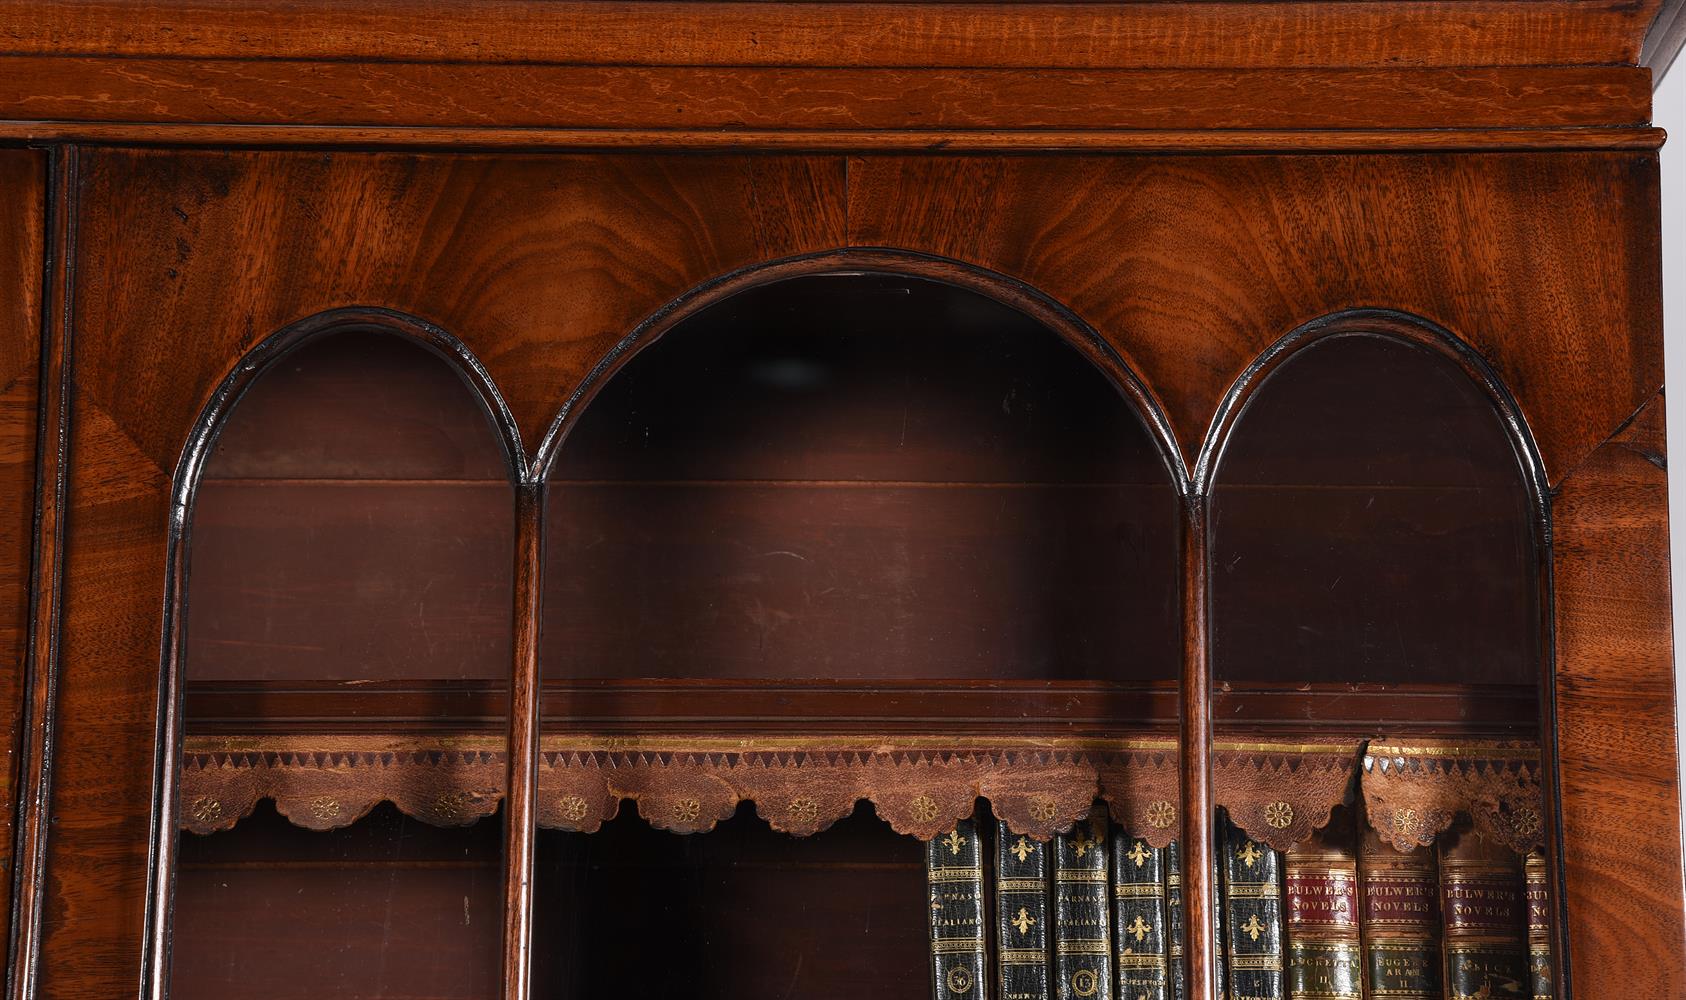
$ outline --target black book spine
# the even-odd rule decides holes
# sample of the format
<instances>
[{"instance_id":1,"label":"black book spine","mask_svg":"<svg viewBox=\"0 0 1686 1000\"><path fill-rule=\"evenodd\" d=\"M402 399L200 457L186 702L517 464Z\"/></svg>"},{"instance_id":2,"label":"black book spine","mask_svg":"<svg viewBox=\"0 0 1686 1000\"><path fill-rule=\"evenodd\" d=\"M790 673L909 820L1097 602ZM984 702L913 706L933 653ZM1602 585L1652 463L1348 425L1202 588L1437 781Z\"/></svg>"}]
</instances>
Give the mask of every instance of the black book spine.
<instances>
[{"instance_id":1,"label":"black book spine","mask_svg":"<svg viewBox=\"0 0 1686 1000\"><path fill-rule=\"evenodd\" d=\"M1172 841L1164 850L1166 925L1167 930L1168 990L1170 1000L1187 1000L1187 993L1184 963L1185 937L1182 895L1181 850L1178 841Z\"/></svg>"},{"instance_id":2,"label":"black book spine","mask_svg":"<svg viewBox=\"0 0 1686 1000\"><path fill-rule=\"evenodd\" d=\"M1061 1000L1112 1000L1111 937L1107 855L1107 822L1103 813L1096 811L1086 820L1080 821L1071 833L1056 836L1054 844L1055 918L1054 928L1056 996Z\"/></svg>"},{"instance_id":3,"label":"black book spine","mask_svg":"<svg viewBox=\"0 0 1686 1000\"><path fill-rule=\"evenodd\" d=\"M927 846L927 871L930 900L930 938L932 962L932 988L934 1000L988 1000L985 983L986 955L982 853L975 821L963 820L948 834L933 839Z\"/></svg>"},{"instance_id":4,"label":"black book spine","mask_svg":"<svg viewBox=\"0 0 1686 1000\"><path fill-rule=\"evenodd\" d=\"M1284 1000L1283 955L1282 873L1280 853L1252 840L1232 824L1226 823L1220 867L1223 887L1223 920L1230 1000Z\"/></svg>"},{"instance_id":5,"label":"black book spine","mask_svg":"<svg viewBox=\"0 0 1686 1000\"><path fill-rule=\"evenodd\" d=\"M1052 1000L1049 963L1049 936L1048 904L1050 884L1050 845L1011 832L1005 823L997 823L995 879L996 931L999 993L1001 1000Z\"/></svg>"},{"instance_id":6,"label":"black book spine","mask_svg":"<svg viewBox=\"0 0 1686 1000\"><path fill-rule=\"evenodd\" d=\"M1111 847L1114 935L1120 1000L1168 1000L1165 850L1150 847L1143 841L1114 828Z\"/></svg>"}]
</instances>

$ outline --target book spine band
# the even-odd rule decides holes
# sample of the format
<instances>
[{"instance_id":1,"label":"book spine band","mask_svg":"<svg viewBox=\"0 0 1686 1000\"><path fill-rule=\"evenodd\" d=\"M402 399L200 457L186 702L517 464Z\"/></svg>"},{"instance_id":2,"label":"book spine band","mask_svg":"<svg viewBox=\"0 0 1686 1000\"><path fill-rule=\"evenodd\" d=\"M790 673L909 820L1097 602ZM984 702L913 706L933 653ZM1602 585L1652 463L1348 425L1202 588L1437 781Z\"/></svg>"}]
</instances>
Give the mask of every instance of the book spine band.
<instances>
[{"instance_id":1,"label":"book spine band","mask_svg":"<svg viewBox=\"0 0 1686 1000\"><path fill-rule=\"evenodd\" d=\"M1548 884L1548 871L1544 855L1537 851L1525 857L1526 898L1528 915L1528 934L1529 960L1533 1000L1555 1000L1555 993L1551 941L1552 933Z\"/></svg>"},{"instance_id":2,"label":"book spine band","mask_svg":"<svg viewBox=\"0 0 1686 1000\"><path fill-rule=\"evenodd\" d=\"M1187 1000L1187 995L1184 963L1185 937L1182 900L1181 850L1178 841L1172 841L1164 850L1165 882L1166 946L1168 965L1167 983L1170 1000Z\"/></svg>"},{"instance_id":3,"label":"book spine band","mask_svg":"<svg viewBox=\"0 0 1686 1000\"><path fill-rule=\"evenodd\" d=\"M1233 825L1226 822L1221 863L1224 932L1230 1000L1284 1000L1283 936L1280 853L1251 839Z\"/></svg>"},{"instance_id":4,"label":"book spine band","mask_svg":"<svg viewBox=\"0 0 1686 1000\"><path fill-rule=\"evenodd\" d=\"M1114 936L1120 1000L1169 1000L1167 958L1166 879L1164 850L1150 847L1142 840L1115 828L1111 848Z\"/></svg>"},{"instance_id":5,"label":"book spine band","mask_svg":"<svg viewBox=\"0 0 1686 1000\"><path fill-rule=\"evenodd\" d=\"M1055 913L1054 936L1056 995L1060 1000L1112 1000L1111 936L1107 854L1108 826L1105 814L1097 810L1087 819L1078 823L1072 832L1055 837L1054 870Z\"/></svg>"},{"instance_id":6,"label":"book spine band","mask_svg":"<svg viewBox=\"0 0 1686 1000\"><path fill-rule=\"evenodd\" d=\"M1049 932L1048 907L1050 863L1050 845L1012 832L1005 823L997 821L995 883L997 962L997 981L1000 1000L1048 1000L1052 998L1048 954Z\"/></svg>"},{"instance_id":7,"label":"book spine band","mask_svg":"<svg viewBox=\"0 0 1686 1000\"><path fill-rule=\"evenodd\" d=\"M1347 813L1337 813L1337 819L1307 842L1287 852L1284 859L1287 947L1287 989L1290 1000L1362 1000L1363 965L1358 914L1358 879L1356 847Z\"/></svg>"},{"instance_id":8,"label":"book spine band","mask_svg":"<svg viewBox=\"0 0 1686 1000\"><path fill-rule=\"evenodd\" d=\"M1372 830L1365 830L1361 852L1361 929L1364 938L1369 996L1378 1000L1443 1000L1438 877L1433 849L1399 852Z\"/></svg>"},{"instance_id":9,"label":"book spine band","mask_svg":"<svg viewBox=\"0 0 1686 1000\"><path fill-rule=\"evenodd\" d=\"M1526 913L1521 862L1504 847L1486 845L1466 829L1443 848L1440 860L1441 902L1445 936L1445 973L1448 997L1454 1000L1526 995L1530 978L1527 958Z\"/></svg>"},{"instance_id":10,"label":"book spine band","mask_svg":"<svg viewBox=\"0 0 1686 1000\"><path fill-rule=\"evenodd\" d=\"M949 834L932 839L927 845L927 873L930 898L930 932L933 1000L988 1000L986 985L986 952L982 853L975 821L963 819Z\"/></svg>"}]
</instances>

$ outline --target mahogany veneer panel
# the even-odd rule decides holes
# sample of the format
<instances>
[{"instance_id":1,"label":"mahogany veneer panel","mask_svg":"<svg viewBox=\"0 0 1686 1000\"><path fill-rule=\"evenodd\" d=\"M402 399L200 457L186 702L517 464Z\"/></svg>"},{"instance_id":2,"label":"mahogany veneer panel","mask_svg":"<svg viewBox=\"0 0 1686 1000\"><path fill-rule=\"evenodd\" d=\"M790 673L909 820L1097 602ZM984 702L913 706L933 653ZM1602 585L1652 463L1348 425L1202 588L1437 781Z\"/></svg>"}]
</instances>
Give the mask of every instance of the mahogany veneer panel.
<instances>
[{"instance_id":1,"label":"mahogany veneer panel","mask_svg":"<svg viewBox=\"0 0 1686 1000\"><path fill-rule=\"evenodd\" d=\"M81 197L85 209L79 313L86 351L124 359L127 366L86 365L87 392L118 415L147 456L172 468L190 423L210 391L240 353L286 323L338 305L379 305L430 320L465 341L486 365L508 401L531 449L584 374L645 316L703 280L758 261L834 247L843 243L843 164L840 158L669 156L451 156L103 151L89 155ZM139 231L165 234L159 240L133 241L119 235ZM173 350L174 338L191 336L194 351Z\"/></svg>"},{"instance_id":2,"label":"mahogany veneer panel","mask_svg":"<svg viewBox=\"0 0 1686 1000\"><path fill-rule=\"evenodd\" d=\"M1553 503L1557 647L1556 686L1565 880L1570 968L1577 997L1594 999L1686 996L1686 930L1681 901L1680 793L1676 741L1669 574L1668 516L1663 397L1659 394L1621 431L1567 478Z\"/></svg>"},{"instance_id":3,"label":"mahogany veneer panel","mask_svg":"<svg viewBox=\"0 0 1686 1000\"><path fill-rule=\"evenodd\" d=\"M21 714L25 696L25 663L29 645L35 513L43 259L45 247L45 155L36 151L0 151L0 230L9 236L0 242L0 286L10 291L0 298L0 610L0 705L0 870L8 876L13 872L14 829ZM9 933L12 909L0 906L0 940Z\"/></svg>"},{"instance_id":4,"label":"mahogany veneer panel","mask_svg":"<svg viewBox=\"0 0 1686 1000\"><path fill-rule=\"evenodd\" d=\"M1403 310L1444 325L1490 360L1520 402L1555 482L1657 390L1662 381L1660 337L1630 337L1630 329L1648 329L1659 299L1656 160L1647 154L1154 157L1153 158L857 157L850 160L850 237L861 244L905 247L973 262L1019 278L1072 308L1113 343L1156 392L1191 463L1220 396L1264 349L1300 324L1340 309L1371 305Z\"/></svg>"}]
</instances>

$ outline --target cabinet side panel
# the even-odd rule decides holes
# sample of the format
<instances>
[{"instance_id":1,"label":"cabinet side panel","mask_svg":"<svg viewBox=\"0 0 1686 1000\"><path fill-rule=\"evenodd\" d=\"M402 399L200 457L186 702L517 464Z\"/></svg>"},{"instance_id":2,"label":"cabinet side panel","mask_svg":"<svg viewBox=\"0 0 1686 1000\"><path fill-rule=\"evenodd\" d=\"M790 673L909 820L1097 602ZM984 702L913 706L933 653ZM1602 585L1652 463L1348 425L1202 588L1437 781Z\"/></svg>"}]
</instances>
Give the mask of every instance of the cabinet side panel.
<instances>
[{"instance_id":1,"label":"cabinet side panel","mask_svg":"<svg viewBox=\"0 0 1686 1000\"><path fill-rule=\"evenodd\" d=\"M12 886L19 736L29 621L38 416L41 312L44 242L45 155L34 150L0 150L0 231L8 235L0 241L0 287L8 290L0 299L0 654L6 666L0 670L0 812L0 885ZM0 911L0 941L9 940L11 907L9 898Z\"/></svg>"},{"instance_id":2,"label":"cabinet side panel","mask_svg":"<svg viewBox=\"0 0 1686 1000\"><path fill-rule=\"evenodd\" d=\"M1676 756L1663 403L1659 393L1627 428L1603 445L1566 480L1554 501L1558 719L1570 977L1576 1000L1686 996L1683 942L1679 788Z\"/></svg>"}]
</instances>

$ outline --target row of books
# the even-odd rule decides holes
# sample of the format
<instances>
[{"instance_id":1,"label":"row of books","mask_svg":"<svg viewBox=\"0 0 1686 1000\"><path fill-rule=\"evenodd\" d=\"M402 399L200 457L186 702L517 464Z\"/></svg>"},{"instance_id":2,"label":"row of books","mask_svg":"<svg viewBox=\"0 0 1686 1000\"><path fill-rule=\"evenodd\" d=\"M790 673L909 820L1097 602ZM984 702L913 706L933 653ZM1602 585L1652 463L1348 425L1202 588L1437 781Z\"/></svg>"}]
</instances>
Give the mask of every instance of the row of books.
<instances>
[{"instance_id":1,"label":"row of books","mask_svg":"<svg viewBox=\"0 0 1686 1000\"><path fill-rule=\"evenodd\" d=\"M1252 840L1221 817L1215 884L1219 893L1217 979L1227 1000L1522 1000L1554 998L1545 864L1537 854L1523 859L1466 831L1452 831L1432 848L1398 852L1342 808L1312 839L1284 853ZM1113 826L1099 809L1072 831L1043 844L1001 825L968 820L928 844L933 997L943 1000L1185 1000L1181 860L1178 843L1159 850Z\"/></svg>"}]
</instances>

